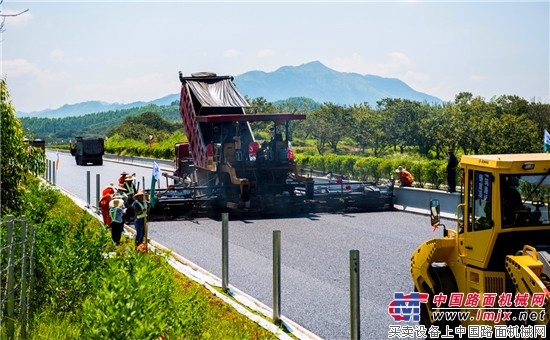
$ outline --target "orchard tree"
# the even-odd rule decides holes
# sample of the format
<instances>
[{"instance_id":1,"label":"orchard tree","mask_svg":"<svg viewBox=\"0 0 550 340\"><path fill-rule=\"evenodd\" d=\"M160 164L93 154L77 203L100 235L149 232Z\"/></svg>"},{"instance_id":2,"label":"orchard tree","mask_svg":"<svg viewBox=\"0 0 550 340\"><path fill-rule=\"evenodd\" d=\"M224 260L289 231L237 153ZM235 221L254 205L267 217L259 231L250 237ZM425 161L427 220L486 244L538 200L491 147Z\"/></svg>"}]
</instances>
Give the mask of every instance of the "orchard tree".
<instances>
[{"instance_id":1,"label":"orchard tree","mask_svg":"<svg viewBox=\"0 0 550 340\"><path fill-rule=\"evenodd\" d=\"M276 108L276 112L281 113L304 114L307 116L307 114L320 107L321 105L311 99L303 97L293 97L288 99L281 102L277 102ZM294 120L290 121L288 125L288 129L290 140L294 139L294 135L297 138L307 138L307 130L308 128L306 124L307 119L305 120Z\"/></svg>"},{"instance_id":2,"label":"orchard tree","mask_svg":"<svg viewBox=\"0 0 550 340\"><path fill-rule=\"evenodd\" d=\"M505 114L509 114L518 116L523 114L527 114L529 111L529 103L524 99L516 95L503 95L493 100L497 106L497 115L499 116Z\"/></svg>"},{"instance_id":3,"label":"orchard tree","mask_svg":"<svg viewBox=\"0 0 550 340\"><path fill-rule=\"evenodd\" d=\"M449 117L444 107L439 105L430 106L426 104L427 105L422 105L422 112L419 125L418 136L418 145L420 154L427 156L432 148L435 152L436 160L443 153L446 146L449 147L449 140L447 139L450 122Z\"/></svg>"},{"instance_id":4,"label":"orchard tree","mask_svg":"<svg viewBox=\"0 0 550 340\"><path fill-rule=\"evenodd\" d=\"M542 138L544 129L550 132L550 104L536 103L533 102L529 104L528 118L534 122L537 126L538 135Z\"/></svg>"},{"instance_id":5,"label":"orchard tree","mask_svg":"<svg viewBox=\"0 0 550 340\"><path fill-rule=\"evenodd\" d=\"M259 97L251 100L247 97L244 98L249 102L250 108L246 110L248 114L260 114L277 113L277 107L273 103L269 102L263 97ZM249 122L256 139L264 139L271 134L269 129L273 126L273 122L263 121L259 121L255 122Z\"/></svg>"},{"instance_id":6,"label":"orchard tree","mask_svg":"<svg viewBox=\"0 0 550 340\"><path fill-rule=\"evenodd\" d=\"M420 102L397 98L386 98L377 102L377 109L381 112L384 117L384 126L381 128L386 131L388 138L394 146L395 149L398 146L400 153L404 153L405 147L415 145L418 134L418 114L420 110Z\"/></svg>"},{"instance_id":7,"label":"orchard tree","mask_svg":"<svg viewBox=\"0 0 550 340\"><path fill-rule=\"evenodd\" d=\"M487 143L483 148L485 153L494 154L519 153L527 153L540 152L542 145L542 141L537 128L536 124L525 115L516 115L507 113L498 118L493 118L488 125L489 129Z\"/></svg>"},{"instance_id":8,"label":"orchard tree","mask_svg":"<svg viewBox=\"0 0 550 340\"><path fill-rule=\"evenodd\" d=\"M328 143L335 154L337 151L337 145L342 139L351 135L350 128L354 120L351 114L351 109L347 107L328 102L323 104L320 108L315 110L308 115L309 122L306 127L309 129L309 135L316 140L317 151L321 154L325 153L326 144Z\"/></svg>"},{"instance_id":9,"label":"orchard tree","mask_svg":"<svg viewBox=\"0 0 550 340\"><path fill-rule=\"evenodd\" d=\"M307 135L314 139L317 151L321 155L323 155L325 151L327 142L331 127L331 123L325 111L320 108L316 110L309 114L306 126L308 130Z\"/></svg>"},{"instance_id":10,"label":"orchard tree","mask_svg":"<svg viewBox=\"0 0 550 340\"><path fill-rule=\"evenodd\" d=\"M466 154L472 152L475 154L483 153L482 146L487 144L490 132L488 127L491 120L497 116L495 103L486 103L484 99L480 97L474 97L471 93L463 92L456 95L455 104L452 109L455 132L456 141Z\"/></svg>"},{"instance_id":11,"label":"orchard tree","mask_svg":"<svg viewBox=\"0 0 550 340\"><path fill-rule=\"evenodd\" d=\"M390 145L387 128L388 124L386 122L387 119L381 111L371 109L368 103L357 106L351 108L354 119L354 123L350 126L350 130L353 134L352 137L363 150L364 153L368 147L371 151L375 157L380 157L386 152Z\"/></svg>"},{"instance_id":12,"label":"orchard tree","mask_svg":"<svg viewBox=\"0 0 550 340\"><path fill-rule=\"evenodd\" d=\"M360 105L353 105L351 108L351 114L354 120L354 124L350 125L350 130L352 130L353 135L351 139L353 140L354 144L360 148L362 153L365 153L366 149L369 145L369 141L371 140L372 136L370 129L368 118L373 112L368 103L365 103Z\"/></svg>"}]
</instances>

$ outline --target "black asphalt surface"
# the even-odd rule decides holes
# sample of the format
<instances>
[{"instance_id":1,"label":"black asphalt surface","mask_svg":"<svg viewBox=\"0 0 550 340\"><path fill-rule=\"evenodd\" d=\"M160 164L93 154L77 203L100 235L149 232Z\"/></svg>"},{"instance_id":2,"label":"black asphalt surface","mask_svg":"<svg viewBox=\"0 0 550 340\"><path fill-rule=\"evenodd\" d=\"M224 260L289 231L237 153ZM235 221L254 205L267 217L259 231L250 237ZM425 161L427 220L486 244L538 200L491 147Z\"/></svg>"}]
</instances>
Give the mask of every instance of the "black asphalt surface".
<instances>
[{"instance_id":1,"label":"black asphalt surface","mask_svg":"<svg viewBox=\"0 0 550 340\"><path fill-rule=\"evenodd\" d=\"M272 284L273 230L281 230L281 314L325 339L350 339L350 250L360 250L360 318L362 339L387 339L389 325L395 325L387 310L395 292L412 292L409 264L411 254L421 243L430 238L441 236L442 230L432 232L428 216L395 211L353 214L314 214L282 219L242 219L229 221L229 283L267 305L272 306L273 291ZM218 277L222 276L221 221L203 218L190 221L149 222L149 238L169 248ZM95 202L96 173L100 175L100 188L115 181L122 170L135 174L140 182L145 177L146 189L150 187L151 168L109 162L105 161L103 166L77 166L71 155L61 154L56 184L86 201L86 171L91 171L91 202ZM55 153L48 152L48 159L55 160ZM444 221L451 228L452 222Z\"/></svg>"}]
</instances>

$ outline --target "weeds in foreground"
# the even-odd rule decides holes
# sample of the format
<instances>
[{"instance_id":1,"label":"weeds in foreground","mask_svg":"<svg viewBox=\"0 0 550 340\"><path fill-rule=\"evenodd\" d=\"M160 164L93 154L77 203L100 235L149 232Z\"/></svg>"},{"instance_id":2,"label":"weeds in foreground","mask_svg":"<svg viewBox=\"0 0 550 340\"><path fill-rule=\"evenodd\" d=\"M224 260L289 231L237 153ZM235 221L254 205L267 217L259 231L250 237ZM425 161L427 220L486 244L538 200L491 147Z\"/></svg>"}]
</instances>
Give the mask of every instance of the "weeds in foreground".
<instances>
[{"instance_id":1,"label":"weeds in foreground","mask_svg":"<svg viewBox=\"0 0 550 340\"><path fill-rule=\"evenodd\" d=\"M275 335L239 313L215 296L204 287L179 273L168 264L164 255L135 253L132 246L124 246L132 241L123 236L123 244L117 248L111 243L109 231L98 221L58 192L37 182L35 187L29 187L24 198L29 208L24 212L37 230L36 247L36 282L33 294L28 339L236 339L277 339Z\"/></svg>"}]
</instances>

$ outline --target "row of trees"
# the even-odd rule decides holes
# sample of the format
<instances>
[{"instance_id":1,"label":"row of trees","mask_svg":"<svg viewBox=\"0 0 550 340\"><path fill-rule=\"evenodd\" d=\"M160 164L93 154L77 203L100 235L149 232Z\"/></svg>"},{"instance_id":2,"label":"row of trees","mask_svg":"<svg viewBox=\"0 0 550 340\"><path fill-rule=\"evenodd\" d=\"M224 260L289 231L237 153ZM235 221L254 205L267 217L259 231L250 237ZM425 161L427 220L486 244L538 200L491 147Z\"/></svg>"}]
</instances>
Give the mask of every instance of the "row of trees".
<instances>
[{"instance_id":1,"label":"row of trees","mask_svg":"<svg viewBox=\"0 0 550 340\"><path fill-rule=\"evenodd\" d=\"M433 160L444 157L446 149L450 147L461 150L463 154L541 152L543 131L550 128L550 104L531 102L517 96L501 96L488 100L464 91L456 95L455 100L441 105L402 99L387 98L376 103L374 107L367 103L348 106L329 103L320 104L306 98L294 98L274 103L268 102L263 98L256 98L249 101L253 108L249 113L268 113L287 112L307 114L307 120L291 122L291 131L296 145L313 145L316 154L343 153L382 157L398 152L412 151ZM165 106L152 106L59 119L35 118L21 118L23 126L38 138L69 139L77 135L91 134L102 136L113 133L112 127L121 124L126 117L135 117L145 112L155 113L173 125L165 131L170 134L176 129L182 130L178 102ZM269 123L253 123L253 130L258 140L269 138ZM137 138L135 129L117 130L118 134L127 138Z\"/></svg>"},{"instance_id":2,"label":"row of trees","mask_svg":"<svg viewBox=\"0 0 550 340\"><path fill-rule=\"evenodd\" d=\"M543 130L550 128L550 104L528 102L517 96L503 96L487 101L481 97L475 97L470 93L464 92L457 95L454 102L436 105L403 99L385 99L378 102L374 108L367 103L350 106L343 106L332 103L326 103L308 113L308 120L293 123L294 139L313 139L319 154L332 153L339 153L339 145L346 144L356 147L360 153L381 157L396 151L403 153L407 150L417 151L420 155L436 159L443 156L447 148L461 149L464 154L479 154L540 152L542 147ZM267 110L275 110L278 108L266 105ZM299 107L295 107L294 112L300 112ZM253 101L257 104L265 104L261 101Z\"/></svg>"}]
</instances>

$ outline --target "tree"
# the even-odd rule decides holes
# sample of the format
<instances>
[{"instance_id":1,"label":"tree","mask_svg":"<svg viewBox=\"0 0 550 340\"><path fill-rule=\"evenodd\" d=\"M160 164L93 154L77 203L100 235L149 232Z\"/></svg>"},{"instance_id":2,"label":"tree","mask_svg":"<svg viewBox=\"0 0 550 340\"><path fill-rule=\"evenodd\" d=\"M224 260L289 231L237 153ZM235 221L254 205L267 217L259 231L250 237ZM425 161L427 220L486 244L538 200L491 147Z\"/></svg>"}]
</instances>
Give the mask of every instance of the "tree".
<instances>
[{"instance_id":1,"label":"tree","mask_svg":"<svg viewBox=\"0 0 550 340\"><path fill-rule=\"evenodd\" d=\"M529 103L524 99L516 95L508 95L506 96L504 95L499 97L494 100L497 106L497 115L507 114L518 115L527 114L529 110Z\"/></svg>"},{"instance_id":2,"label":"tree","mask_svg":"<svg viewBox=\"0 0 550 340\"><path fill-rule=\"evenodd\" d=\"M529 108L528 116L537 126L538 136L541 136L541 141L542 139L544 129L550 130L550 104L534 103L530 103Z\"/></svg>"},{"instance_id":3,"label":"tree","mask_svg":"<svg viewBox=\"0 0 550 340\"><path fill-rule=\"evenodd\" d=\"M342 139L351 135L350 127L353 122L353 119L350 108L332 103L328 102L323 104L320 108L312 112L308 117L311 121L308 127L311 128L311 136L316 139L317 150L320 154L324 154L326 142L328 143L334 153L336 153L338 144Z\"/></svg>"},{"instance_id":4,"label":"tree","mask_svg":"<svg viewBox=\"0 0 550 340\"><path fill-rule=\"evenodd\" d=\"M352 138L365 152L365 148L370 148L375 157L379 157L385 152L390 144L386 128L387 124L387 118L383 112L372 110L369 105L366 103L362 105L352 107L352 113L354 120L349 129L353 134Z\"/></svg>"},{"instance_id":5,"label":"tree","mask_svg":"<svg viewBox=\"0 0 550 340\"><path fill-rule=\"evenodd\" d=\"M307 114L320 107L320 104L316 102L311 99L303 97L293 97L283 101L277 101L276 104L277 112L285 113L300 114ZM289 122L289 133L292 139L296 132L296 138L302 138L307 139L307 135L309 130L306 123L307 119L305 120L295 120Z\"/></svg>"},{"instance_id":6,"label":"tree","mask_svg":"<svg viewBox=\"0 0 550 340\"><path fill-rule=\"evenodd\" d=\"M369 130L370 126L369 125L368 116L374 114L368 103L365 103L360 105L353 105L351 108L352 115L354 119L354 123L351 127L353 134L352 139L356 145L360 148L362 153L365 153L366 148L369 146L369 142L371 139L371 135Z\"/></svg>"},{"instance_id":7,"label":"tree","mask_svg":"<svg viewBox=\"0 0 550 340\"><path fill-rule=\"evenodd\" d=\"M422 105L424 112L419 120L418 141L418 146L421 154L427 156L430 150L434 149L436 160L442 152L445 145L450 146L446 137L446 133L449 129L451 123L443 106L435 105L436 106Z\"/></svg>"},{"instance_id":8,"label":"tree","mask_svg":"<svg viewBox=\"0 0 550 340\"><path fill-rule=\"evenodd\" d=\"M12 14L0 14L1 21L0 22L0 33L3 33L5 30L5 19L8 17L15 17L20 15L28 11L28 9L25 10L18 13ZM0 0L0 8L3 3L3 0Z\"/></svg>"},{"instance_id":9,"label":"tree","mask_svg":"<svg viewBox=\"0 0 550 340\"><path fill-rule=\"evenodd\" d=\"M126 138L143 141L144 143L148 143L151 134L156 142L168 139L175 131L179 131L182 126L178 123L171 123L162 118L157 112L146 111L137 116L127 116L121 124L106 132L106 136L111 137L117 134Z\"/></svg>"},{"instance_id":10,"label":"tree","mask_svg":"<svg viewBox=\"0 0 550 340\"><path fill-rule=\"evenodd\" d=\"M455 105L450 109L453 113L452 117L455 129L454 135L458 137L457 142L460 147L467 153L473 152L474 154L485 153L482 147L487 144L488 138L490 137L489 124L491 120L497 116L497 105L493 102L487 103L482 97L474 97L469 93L462 93L456 96Z\"/></svg>"},{"instance_id":11,"label":"tree","mask_svg":"<svg viewBox=\"0 0 550 340\"><path fill-rule=\"evenodd\" d=\"M385 125L384 128L388 134L389 139L394 146L395 147L399 147L401 153L403 153L406 146L412 146L417 143L418 131L418 114L420 111L420 102L406 99L392 98L386 98L377 102L377 108L383 113Z\"/></svg>"},{"instance_id":12,"label":"tree","mask_svg":"<svg viewBox=\"0 0 550 340\"><path fill-rule=\"evenodd\" d=\"M25 165L27 161L26 150L24 143L24 135L20 122L15 115L15 110L9 98L6 80L0 80L1 129L0 144L1 152L0 156L1 168L0 176L1 196L1 204L0 211L4 214L10 212L17 212L20 206L21 192L19 188L25 174Z\"/></svg>"},{"instance_id":13,"label":"tree","mask_svg":"<svg viewBox=\"0 0 550 340\"><path fill-rule=\"evenodd\" d=\"M484 147L484 153L493 154L518 153L523 153L540 152L542 145L542 141L535 123L526 117L526 115L516 115L507 113L498 118L493 118L488 125L489 129L487 143Z\"/></svg>"}]
</instances>

